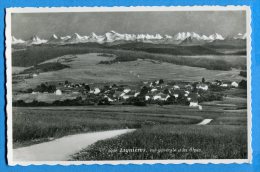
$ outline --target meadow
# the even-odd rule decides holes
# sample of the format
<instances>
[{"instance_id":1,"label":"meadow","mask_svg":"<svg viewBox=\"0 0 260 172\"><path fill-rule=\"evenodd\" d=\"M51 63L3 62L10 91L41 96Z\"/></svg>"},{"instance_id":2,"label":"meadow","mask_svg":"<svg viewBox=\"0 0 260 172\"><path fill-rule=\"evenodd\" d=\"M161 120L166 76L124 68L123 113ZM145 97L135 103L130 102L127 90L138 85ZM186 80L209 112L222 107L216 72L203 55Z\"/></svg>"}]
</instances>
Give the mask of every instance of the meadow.
<instances>
[{"instance_id":1,"label":"meadow","mask_svg":"<svg viewBox=\"0 0 260 172\"><path fill-rule=\"evenodd\" d=\"M197 123L203 119L198 116L188 115L194 113L191 111L184 116L179 115L182 112L171 113L170 110L153 106L151 108L143 107L145 108L128 106L119 107L115 106L103 106L95 107L91 106L87 107L45 107L37 107L13 108L13 138L15 145L23 145L32 144L41 141L46 141L46 139L54 137L55 138L75 133L105 130L129 128L140 128L145 125L166 124L184 124Z\"/></svg>"},{"instance_id":2,"label":"meadow","mask_svg":"<svg viewBox=\"0 0 260 172\"><path fill-rule=\"evenodd\" d=\"M45 61L43 63L54 63L58 61L64 65L68 66L70 67L61 70L44 72L39 74L37 77L28 79L13 85L13 91L19 91L30 88L36 87L39 83L50 82L63 82L67 80L73 82L81 81L89 84L94 83L134 83L145 81L152 81L163 77L164 81L170 80L193 81L200 81L203 76L207 81L222 80L229 80L239 82L244 78L239 75L240 70L234 68L228 71L218 70L208 70L204 68L196 67L192 67L164 62L156 60L146 59L138 59L133 61L121 62L120 61L110 64L100 64L101 61L110 61L115 59L115 57L104 57L97 53L89 53L91 54L71 55L67 55ZM223 58L223 60L228 59L230 63L235 64L242 63L247 59L243 57L236 58L232 57L232 62L226 55L225 57L219 56L211 56L209 60L216 58ZM70 59L70 61L62 61L59 59ZM207 56L200 57L207 60L208 56ZM199 59L192 56L191 59ZM204 59L199 61L205 61Z\"/></svg>"},{"instance_id":3,"label":"meadow","mask_svg":"<svg viewBox=\"0 0 260 172\"><path fill-rule=\"evenodd\" d=\"M188 125L160 125L158 126L146 127L131 133L120 136L116 138L100 141L72 156L70 160L77 160L81 161L90 160L154 160L160 159L162 160L171 159L243 159L247 158L247 130L246 126L222 125L208 125L204 126ZM139 150L137 149L143 150L133 152L132 149Z\"/></svg>"}]
</instances>

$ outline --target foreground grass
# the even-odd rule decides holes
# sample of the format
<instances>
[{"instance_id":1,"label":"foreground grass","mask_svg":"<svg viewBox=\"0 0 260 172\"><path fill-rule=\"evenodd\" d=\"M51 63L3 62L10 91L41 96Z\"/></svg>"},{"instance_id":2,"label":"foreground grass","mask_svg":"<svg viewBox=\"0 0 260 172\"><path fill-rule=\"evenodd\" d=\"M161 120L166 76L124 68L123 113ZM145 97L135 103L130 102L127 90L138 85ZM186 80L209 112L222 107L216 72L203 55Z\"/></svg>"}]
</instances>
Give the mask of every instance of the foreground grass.
<instances>
[{"instance_id":1,"label":"foreground grass","mask_svg":"<svg viewBox=\"0 0 260 172\"><path fill-rule=\"evenodd\" d=\"M80 109L79 107L71 107L67 108L63 107L37 108L13 108L13 133L14 147L28 145L48 140L50 138L56 138L71 134L86 132L128 128L140 128L146 126L165 124L192 124L197 123L203 119L199 116L194 116L194 112L190 111L186 111L186 116L180 116L184 112L175 113L170 110L165 110L161 108L154 107L150 108L145 107L141 108L133 107L104 107L84 107Z\"/></svg>"},{"instance_id":2,"label":"foreground grass","mask_svg":"<svg viewBox=\"0 0 260 172\"><path fill-rule=\"evenodd\" d=\"M86 149L72 156L72 160L78 160L82 161L89 160L136 160L169 159L242 159L247 158L247 131L246 126L218 125L197 126L195 125L158 125L160 126L146 127L131 133L121 136L117 138L99 141Z\"/></svg>"}]
</instances>

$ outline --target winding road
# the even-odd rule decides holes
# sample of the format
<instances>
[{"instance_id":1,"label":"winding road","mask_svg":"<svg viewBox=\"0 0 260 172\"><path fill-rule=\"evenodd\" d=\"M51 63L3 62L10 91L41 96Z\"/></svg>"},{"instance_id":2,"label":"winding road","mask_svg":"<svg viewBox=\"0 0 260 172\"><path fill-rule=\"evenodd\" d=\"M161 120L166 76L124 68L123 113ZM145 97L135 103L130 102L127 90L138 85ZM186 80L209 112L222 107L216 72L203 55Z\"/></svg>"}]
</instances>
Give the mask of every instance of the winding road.
<instances>
[{"instance_id":1,"label":"winding road","mask_svg":"<svg viewBox=\"0 0 260 172\"><path fill-rule=\"evenodd\" d=\"M132 132L136 129L122 129L118 130L114 130L98 132L86 133L71 135L67 136L51 141L33 145L25 147L14 149L13 150L13 161L25 162L28 161L65 161L69 159L70 159L70 155L72 155L76 153L94 143L98 141L115 137L129 132Z\"/></svg>"}]
</instances>

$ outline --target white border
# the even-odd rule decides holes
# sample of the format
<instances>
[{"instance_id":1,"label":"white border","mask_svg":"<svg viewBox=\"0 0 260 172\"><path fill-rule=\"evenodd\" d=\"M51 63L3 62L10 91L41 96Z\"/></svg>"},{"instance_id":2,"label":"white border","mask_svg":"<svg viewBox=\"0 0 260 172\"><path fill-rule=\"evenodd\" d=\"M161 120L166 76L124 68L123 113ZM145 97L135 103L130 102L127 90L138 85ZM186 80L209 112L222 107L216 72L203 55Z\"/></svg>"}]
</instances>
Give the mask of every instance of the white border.
<instances>
[{"instance_id":1,"label":"white border","mask_svg":"<svg viewBox=\"0 0 260 172\"><path fill-rule=\"evenodd\" d=\"M48 8L6 8L6 29L5 33L6 41L6 50L5 54L6 56L6 76L7 80L6 84L7 92L7 104L6 108L7 116L7 152L8 164L12 166L17 165L21 165L25 166L30 165L75 165L108 164L114 165L121 164L183 164L181 163L190 164L198 163L201 164L206 164L210 163L217 164L226 164L235 163L239 164L246 163L252 163L251 130L252 126L251 101L251 26L250 28L251 20L251 10L249 6L176 6L166 7L162 6L156 7L147 7L142 6L138 7L56 7ZM54 13L65 12L63 13L72 12L125 12L148 11L242 11L240 10L246 11L247 29L247 97L247 105L248 142L248 159L216 159L194 160L125 160L103 161L35 161L25 162L13 161L13 155L12 128L12 85L11 44L11 13Z\"/></svg>"}]
</instances>

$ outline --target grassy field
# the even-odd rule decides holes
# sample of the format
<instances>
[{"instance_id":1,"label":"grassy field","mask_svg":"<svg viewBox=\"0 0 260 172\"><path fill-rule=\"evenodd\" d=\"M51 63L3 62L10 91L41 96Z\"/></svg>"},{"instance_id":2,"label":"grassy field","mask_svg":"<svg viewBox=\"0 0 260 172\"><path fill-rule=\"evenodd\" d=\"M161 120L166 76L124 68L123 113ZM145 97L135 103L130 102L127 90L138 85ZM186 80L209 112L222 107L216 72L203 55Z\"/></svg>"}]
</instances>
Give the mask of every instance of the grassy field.
<instances>
[{"instance_id":1,"label":"grassy field","mask_svg":"<svg viewBox=\"0 0 260 172\"><path fill-rule=\"evenodd\" d=\"M123 62L119 62L111 64L98 64L102 61L107 61L115 58L112 57L105 57L98 55L100 54L93 53L89 54L76 55L72 60L71 58L69 62L63 61L61 63L70 67L65 69L55 71L40 73L37 77L26 80L17 84L13 85L13 91L36 87L39 83L50 82L50 81L57 82L63 82L66 80L73 82L84 82L89 84L94 83L111 83L138 82L158 79L160 78L165 80L200 81L203 76L206 80L210 80L212 81L216 79L221 80L231 80L239 82L243 77L239 75L240 70L234 69L229 71L213 70L209 70L202 68L171 64L172 63L163 62L155 60L141 59L134 61ZM68 55L46 61L49 63L53 63L63 58L70 58ZM236 58L232 58L234 62L239 63L234 59ZM224 58L228 60L228 57ZM212 56L209 58L213 58Z\"/></svg>"},{"instance_id":2,"label":"grassy field","mask_svg":"<svg viewBox=\"0 0 260 172\"><path fill-rule=\"evenodd\" d=\"M71 107L20 107L13 108L13 138L16 145L30 144L39 141L54 137L54 138L74 133L104 130L123 128L140 128L147 126L170 124L174 125L187 124L195 124L201 121L202 119L207 118L213 119L212 124L219 124L223 125L227 124L234 125L246 125L246 111L239 112L230 110L224 110L226 105L219 106L203 105L203 111L185 106L173 105L161 106L155 105L151 105L148 107L143 107L114 105L112 106L93 106Z\"/></svg>"},{"instance_id":3,"label":"grassy field","mask_svg":"<svg viewBox=\"0 0 260 172\"><path fill-rule=\"evenodd\" d=\"M86 149L72 156L72 160L78 160L82 161L89 160L141 160L172 159L240 159L247 158L247 131L246 126L220 125L197 126L195 125L159 125L161 126L146 127L131 133L112 139L100 141ZM132 151L132 149L138 150L139 149L143 151Z\"/></svg>"}]
</instances>

